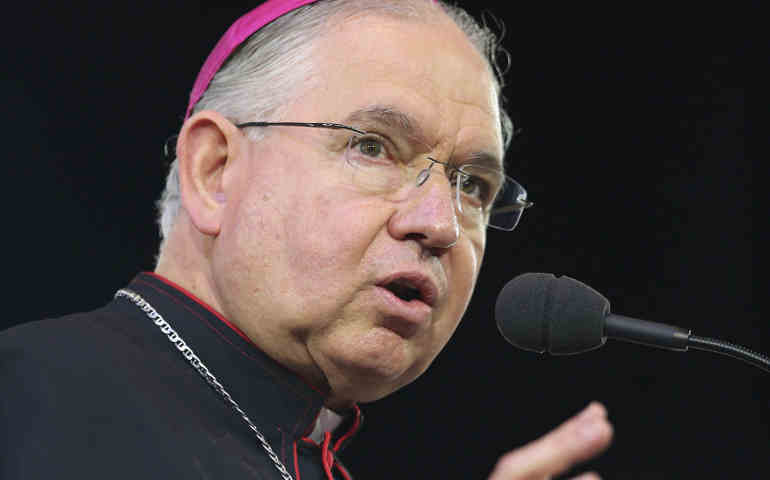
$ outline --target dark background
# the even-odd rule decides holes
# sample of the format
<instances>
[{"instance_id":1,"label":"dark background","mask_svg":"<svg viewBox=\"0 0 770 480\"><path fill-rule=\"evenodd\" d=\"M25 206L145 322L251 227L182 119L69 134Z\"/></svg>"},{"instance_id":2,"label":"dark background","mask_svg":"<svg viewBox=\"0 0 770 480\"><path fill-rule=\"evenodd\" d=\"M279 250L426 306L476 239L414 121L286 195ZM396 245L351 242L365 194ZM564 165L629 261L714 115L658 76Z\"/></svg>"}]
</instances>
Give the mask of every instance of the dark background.
<instances>
[{"instance_id":1,"label":"dark background","mask_svg":"<svg viewBox=\"0 0 770 480\"><path fill-rule=\"evenodd\" d=\"M479 1L471 9L491 8L508 26L504 43L513 55L506 91L510 113L522 131L509 155L510 171L528 190L535 203L514 234L490 233L487 260L471 308L449 345L422 379L378 403L364 406L368 426L343 457L360 479L485 478L499 455L538 436L595 399L606 403L616 430L614 445L591 465L609 479L714 478L766 478L770 473L770 375L741 362L706 352L677 353L611 342L601 349L575 357L546 357L515 350L498 335L491 313L497 293L507 280L522 272L541 271L574 276L607 295L617 313L686 326L699 335L728 339L759 351L770 351L770 331L754 302L753 162L744 156L744 85L751 60L741 17L748 13L679 3L677 7L637 3L608 8L537 6ZM28 3L11 7L5 20L2 86L6 183L3 233L8 266L2 327L101 306L140 270L152 270L158 242L154 206L163 186L166 167L160 156L162 141L180 126L190 87L206 55L230 23L251 7L247 2L228 8L195 2L139 2Z\"/></svg>"}]
</instances>

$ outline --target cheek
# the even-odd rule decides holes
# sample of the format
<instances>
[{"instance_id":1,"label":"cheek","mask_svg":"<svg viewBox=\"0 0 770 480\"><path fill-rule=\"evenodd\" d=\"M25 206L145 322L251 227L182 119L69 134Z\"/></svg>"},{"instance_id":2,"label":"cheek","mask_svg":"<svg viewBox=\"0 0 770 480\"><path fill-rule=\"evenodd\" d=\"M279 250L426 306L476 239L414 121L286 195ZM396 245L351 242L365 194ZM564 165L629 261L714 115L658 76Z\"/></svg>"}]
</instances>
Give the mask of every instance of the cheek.
<instances>
[{"instance_id":1,"label":"cheek","mask_svg":"<svg viewBox=\"0 0 770 480\"><path fill-rule=\"evenodd\" d=\"M443 339L442 348L452 335L459 324L470 302L476 283L483 254L483 245L477 245L470 242L464 250L458 251L452 266L451 279L451 299L448 303L447 312L443 315L444 321L438 323L437 337Z\"/></svg>"},{"instance_id":2,"label":"cheek","mask_svg":"<svg viewBox=\"0 0 770 480\"><path fill-rule=\"evenodd\" d=\"M463 313L469 302L474 289L479 273L484 252L484 237L477 241L466 239L463 245L456 246L463 248L457 252L452 265L452 286L458 306Z\"/></svg>"},{"instance_id":3,"label":"cheek","mask_svg":"<svg viewBox=\"0 0 770 480\"><path fill-rule=\"evenodd\" d=\"M361 198L334 185L327 185L299 192L292 198L292 211L305 213L295 216L293 221L287 224L287 242L291 245L289 261L292 270L311 277L314 282L335 282L349 276L351 272L358 271L362 261L377 235L383 228L385 223L384 208L375 204L374 199Z\"/></svg>"},{"instance_id":4,"label":"cheek","mask_svg":"<svg viewBox=\"0 0 770 480\"><path fill-rule=\"evenodd\" d=\"M235 199L228 199L230 211L225 220L216 245L215 260L218 270L217 280L227 282L220 288L225 292L237 292L246 299L269 289L269 284L259 281L267 271L275 283L279 282L274 268L282 262L283 254L281 247L284 243L284 233L276 227L275 218L269 214L269 209L259 208L247 198ZM270 193L264 193L263 205L269 202Z\"/></svg>"},{"instance_id":5,"label":"cheek","mask_svg":"<svg viewBox=\"0 0 770 480\"><path fill-rule=\"evenodd\" d=\"M324 324L332 318L344 316L342 310L355 296L368 279L367 255L383 223L380 219L382 210L353 197L349 198L332 188L321 188L297 193L292 199L291 207L294 212L307 212L284 223L286 229L283 247L285 262L284 281L291 289L298 307L308 319L316 319L307 323ZM321 318L326 319L318 323Z\"/></svg>"}]
</instances>

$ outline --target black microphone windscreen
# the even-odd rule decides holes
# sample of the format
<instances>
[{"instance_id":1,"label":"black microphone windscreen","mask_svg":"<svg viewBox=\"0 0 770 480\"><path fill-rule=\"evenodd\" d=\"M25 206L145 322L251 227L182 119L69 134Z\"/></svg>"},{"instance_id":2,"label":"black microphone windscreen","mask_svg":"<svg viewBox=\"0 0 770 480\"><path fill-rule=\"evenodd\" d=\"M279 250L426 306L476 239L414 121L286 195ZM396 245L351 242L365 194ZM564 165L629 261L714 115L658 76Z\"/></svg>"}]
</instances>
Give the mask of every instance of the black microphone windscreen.
<instances>
[{"instance_id":1,"label":"black microphone windscreen","mask_svg":"<svg viewBox=\"0 0 770 480\"><path fill-rule=\"evenodd\" d=\"M499 295L496 304L495 315L498 328L505 339L513 345L523 349L542 353L546 351L552 354L571 354L584 352L601 346L604 342L604 321L610 310L610 305L607 299L587 285L567 276L557 277L548 273L527 273L518 276L507 283Z\"/></svg>"}]
</instances>

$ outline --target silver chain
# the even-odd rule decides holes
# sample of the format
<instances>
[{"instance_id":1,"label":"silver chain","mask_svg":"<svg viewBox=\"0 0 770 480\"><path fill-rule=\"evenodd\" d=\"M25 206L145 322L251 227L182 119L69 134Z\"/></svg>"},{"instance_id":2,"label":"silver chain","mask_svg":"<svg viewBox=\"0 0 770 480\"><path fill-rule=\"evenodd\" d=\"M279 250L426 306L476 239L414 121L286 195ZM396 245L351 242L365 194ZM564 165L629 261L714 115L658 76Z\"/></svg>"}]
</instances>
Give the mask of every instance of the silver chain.
<instances>
[{"instance_id":1,"label":"silver chain","mask_svg":"<svg viewBox=\"0 0 770 480\"><path fill-rule=\"evenodd\" d=\"M174 329L170 325L145 299L135 292L125 289L121 289L116 292L115 297L126 297L136 304L146 314L183 356L214 390L220 394L225 401L244 421L254 433L264 449L284 480L294 480L291 475L275 453L266 438L235 401L211 372Z\"/></svg>"}]
</instances>

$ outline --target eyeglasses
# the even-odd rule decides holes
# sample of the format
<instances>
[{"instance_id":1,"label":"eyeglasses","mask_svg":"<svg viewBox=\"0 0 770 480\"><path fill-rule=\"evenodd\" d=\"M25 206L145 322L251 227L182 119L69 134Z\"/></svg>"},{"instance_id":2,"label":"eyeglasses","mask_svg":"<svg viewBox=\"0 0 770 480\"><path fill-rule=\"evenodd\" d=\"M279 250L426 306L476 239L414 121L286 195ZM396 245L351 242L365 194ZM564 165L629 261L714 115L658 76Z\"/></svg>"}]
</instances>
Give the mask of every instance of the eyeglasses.
<instances>
[{"instance_id":1,"label":"eyeglasses","mask_svg":"<svg viewBox=\"0 0 770 480\"><path fill-rule=\"evenodd\" d=\"M527 200L527 192L520 184L500 170L480 165L468 164L457 166L424 155L414 149L413 142L395 135L383 135L336 123L274 122L248 122L235 125L239 128L280 126L322 128L354 132L345 146L343 171L353 186L375 194L393 193L410 184L418 188L427 182L435 165L440 163L444 168L444 172L452 189L452 200L461 223L469 228L488 227L511 232L516 226L525 210L534 204ZM164 143L164 155L170 162L174 158L172 145L175 135Z\"/></svg>"},{"instance_id":2,"label":"eyeglasses","mask_svg":"<svg viewBox=\"0 0 770 480\"><path fill-rule=\"evenodd\" d=\"M344 171L352 185L371 193L382 194L393 193L410 184L418 188L427 182L435 165L442 164L446 176L453 191L453 202L461 223L469 227L487 227L507 231L513 231L525 210L534 204L527 200L527 191L517 182L497 169L471 164L456 166L417 153L409 140L365 131L349 126L335 123L273 122L248 122L235 125L239 128L280 126L320 128L352 131L353 135L348 141L344 154ZM416 160L422 155L422 161Z\"/></svg>"}]
</instances>

